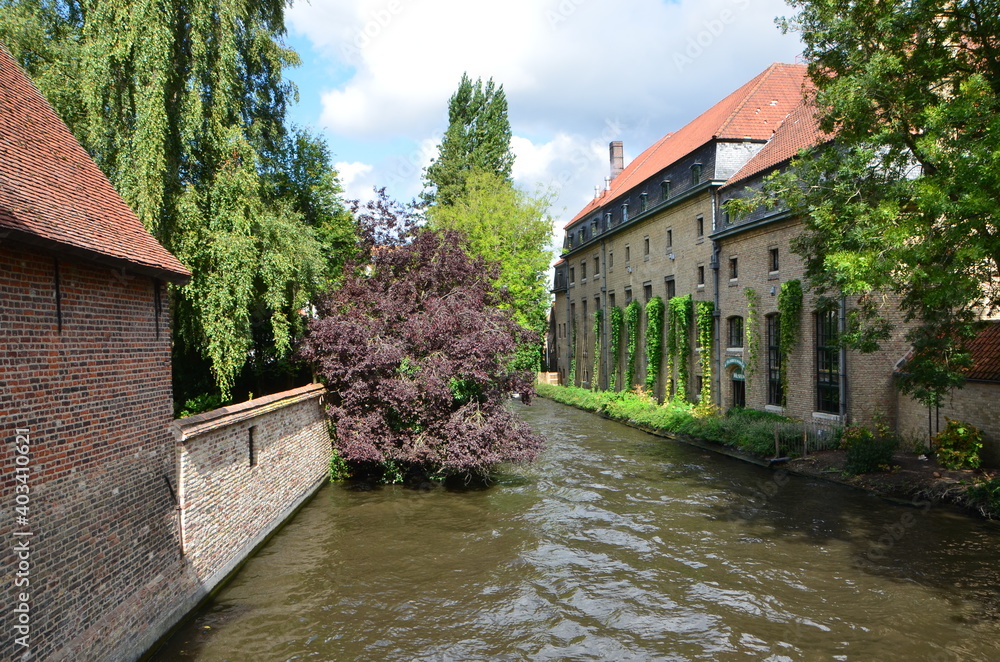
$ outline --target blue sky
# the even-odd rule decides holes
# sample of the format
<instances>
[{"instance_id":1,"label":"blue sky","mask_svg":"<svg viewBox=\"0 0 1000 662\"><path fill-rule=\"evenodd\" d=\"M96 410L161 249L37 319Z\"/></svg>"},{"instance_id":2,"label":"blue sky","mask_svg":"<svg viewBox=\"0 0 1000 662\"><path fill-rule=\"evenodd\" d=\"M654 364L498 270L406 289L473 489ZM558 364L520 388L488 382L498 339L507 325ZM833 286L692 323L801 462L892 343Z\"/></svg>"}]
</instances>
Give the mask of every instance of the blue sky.
<instances>
[{"instance_id":1,"label":"blue sky","mask_svg":"<svg viewBox=\"0 0 1000 662\"><path fill-rule=\"evenodd\" d=\"M608 141L623 140L627 162L669 131L675 130L775 61L793 62L803 48L796 34L782 35L773 18L792 13L782 0L626 0L505 0L499 3L446 0L299 0L286 12L290 43L302 57L303 65L287 74L299 87L300 102L291 110L292 120L326 136L349 197L369 198L373 186L386 186L391 196L408 201L421 191L421 170L432 156L447 124L447 103L463 72L502 84L507 95L515 156L514 181L526 190L550 189L555 194L551 212L558 229L583 206L608 172Z\"/></svg>"}]
</instances>

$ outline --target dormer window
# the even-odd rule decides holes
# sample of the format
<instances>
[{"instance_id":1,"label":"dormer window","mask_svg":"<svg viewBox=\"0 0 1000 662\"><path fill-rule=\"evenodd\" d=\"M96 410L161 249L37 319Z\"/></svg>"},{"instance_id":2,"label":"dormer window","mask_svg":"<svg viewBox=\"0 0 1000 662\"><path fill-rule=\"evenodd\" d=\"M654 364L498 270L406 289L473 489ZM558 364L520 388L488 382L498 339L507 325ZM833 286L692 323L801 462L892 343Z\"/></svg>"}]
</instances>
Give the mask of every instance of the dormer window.
<instances>
[{"instance_id":1,"label":"dormer window","mask_svg":"<svg viewBox=\"0 0 1000 662\"><path fill-rule=\"evenodd\" d=\"M625 203L621 205L622 222L624 222L628 220L628 203Z\"/></svg>"},{"instance_id":2,"label":"dormer window","mask_svg":"<svg viewBox=\"0 0 1000 662\"><path fill-rule=\"evenodd\" d=\"M647 193L644 192L639 195L639 204L640 210L639 208L640 213L645 212L648 206L648 198Z\"/></svg>"},{"instance_id":3,"label":"dormer window","mask_svg":"<svg viewBox=\"0 0 1000 662\"><path fill-rule=\"evenodd\" d=\"M605 217L605 221L606 227L611 227L612 223L612 213L610 212L606 212Z\"/></svg>"},{"instance_id":4,"label":"dormer window","mask_svg":"<svg viewBox=\"0 0 1000 662\"><path fill-rule=\"evenodd\" d=\"M691 168L692 172L692 186L696 185L701 182L702 168L702 164L695 163Z\"/></svg>"},{"instance_id":5,"label":"dormer window","mask_svg":"<svg viewBox=\"0 0 1000 662\"><path fill-rule=\"evenodd\" d=\"M661 199L665 201L669 198L671 189L671 180L663 180L660 185L661 191Z\"/></svg>"}]
</instances>

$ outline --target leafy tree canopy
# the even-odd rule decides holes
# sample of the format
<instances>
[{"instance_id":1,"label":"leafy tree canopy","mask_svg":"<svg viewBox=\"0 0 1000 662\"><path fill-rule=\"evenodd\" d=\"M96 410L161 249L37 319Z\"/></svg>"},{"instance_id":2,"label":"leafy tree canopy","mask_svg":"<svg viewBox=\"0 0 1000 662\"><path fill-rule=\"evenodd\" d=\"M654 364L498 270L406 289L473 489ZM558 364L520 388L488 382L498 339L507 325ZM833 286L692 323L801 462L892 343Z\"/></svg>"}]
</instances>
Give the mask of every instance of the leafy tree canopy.
<instances>
[{"instance_id":1,"label":"leafy tree canopy","mask_svg":"<svg viewBox=\"0 0 1000 662\"><path fill-rule=\"evenodd\" d=\"M889 335L880 292L889 293L885 303L898 303L914 327L907 337L916 349L900 387L930 405L962 381L961 371L970 361L963 343L974 334L977 318L1000 307L1000 113L1000 13L995 2L964 0L860 3L847 0L789 0L799 14L781 23L802 33L822 129L836 136L835 140L797 158L787 172L771 177L765 192L776 195L803 219L806 229L794 248L805 258L809 279L820 291L857 297L861 304L846 340L869 351Z\"/></svg>"},{"instance_id":2,"label":"leafy tree canopy","mask_svg":"<svg viewBox=\"0 0 1000 662\"><path fill-rule=\"evenodd\" d=\"M225 396L251 357L258 372L288 357L301 322L299 312L337 264L340 251L350 243L350 219L338 202L339 192L325 143L303 131L289 131L285 124L286 107L296 91L282 76L284 68L298 63L297 55L283 45L285 2L277 0L243 3L230 0L168 0L161 2L110 0L0 0L0 36L149 230L195 273L189 285L175 290L175 393L183 399L214 384Z\"/></svg>"},{"instance_id":3,"label":"leafy tree canopy","mask_svg":"<svg viewBox=\"0 0 1000 662\"><path fill-rule=\"evenodd\" d=\"M349 269L343 283L324 304L321 317L312 323L301 354L314 365L336 398L328 412L336 428L335 447L343 458L352 464L394 466L424 475L485 474L498 463L530 461L538 454L543 441L515 417L505 404L512 391L530 397L534 375L511 371L508 366L516 347L529 334L500 307L505 297L490 285L496 273L482 258L471 258L462 248L465 239L454 230L433 231L425 228L415 231L409 243L376 247L365 269Z\"/></svg>"},{"instance_id":4,"label":"leafy tree canopy","mask_svg":"<svg viewBox=\"0 0 1000 662\"><path fill-rule=\"evenodd\" d=\"M510 183L514 157L510 147L511 130L507 115L507 100L502 86L495 86L492 78L484 84L480 77L474 84L467 74L463 74L458 89L449 101L449 125L439 147L439 154L426 169L424 175L426 191L423 196L426 203L449 205L459 198L465 189L466 180L473 169L493 173Z\"/></svg>"}]
</instances>

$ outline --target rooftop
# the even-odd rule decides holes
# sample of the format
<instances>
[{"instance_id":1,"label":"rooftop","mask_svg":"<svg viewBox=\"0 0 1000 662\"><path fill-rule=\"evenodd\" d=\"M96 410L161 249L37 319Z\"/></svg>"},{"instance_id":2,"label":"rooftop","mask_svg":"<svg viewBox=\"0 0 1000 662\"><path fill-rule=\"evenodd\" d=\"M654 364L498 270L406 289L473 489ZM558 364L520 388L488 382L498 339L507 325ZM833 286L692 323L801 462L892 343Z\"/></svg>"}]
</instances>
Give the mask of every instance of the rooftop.
<instances>
[{"instance_id":1,"label":"rooftop","mask_svg":"<svg viewBox=\"0 0 1000 662\"><path fill-rule=\"evenodd\" d=\"M1000 321L990 321L984 327L967 346L972 356L973 364L965 373L966 379L982 381L1000 382Z\"/></svg>"},{"instance_id":2,"label":"rooftop","mask_svg":"<svg viewBox=\"0 0 1000 662\"><path fill-rule=\"evenodd\" d=\"M0 238L9 237L34 245L120 268L127 268L175 282L187 282L191 273L149 233L6 49L0 44Z\"/></svg>"}]
</instances>

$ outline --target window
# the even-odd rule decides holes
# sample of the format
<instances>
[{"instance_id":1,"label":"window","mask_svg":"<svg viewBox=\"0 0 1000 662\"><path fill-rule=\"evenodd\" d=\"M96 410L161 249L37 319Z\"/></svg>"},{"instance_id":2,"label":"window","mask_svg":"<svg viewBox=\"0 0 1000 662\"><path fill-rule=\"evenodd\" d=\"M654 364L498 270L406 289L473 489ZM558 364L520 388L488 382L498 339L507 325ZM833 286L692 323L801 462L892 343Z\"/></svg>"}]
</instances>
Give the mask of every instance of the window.
<instances>
[{"instance_id":1,"label":"window","mask_svg":"<svg viewBox=\"0 0 1000 662\"><path fill-rule=\"evenodd\" d=\"M630 262L630 249L629 245L625 245L625 258L626 262Z\"/></svg>"},{"instance_id":2,"label":"window","mask_svg":"<svg viewBox=\"0 0 1000 662\"><path fill-rule=\"evenodd\" d=\"M704 379L703 375L697 375L695 378L695 387L696 391L695 395L700 402L703 387Z\"/></svg>"},{"instance_id":3,"label":"window","mask_svg":"<svg viewBox=\"0 0 1000 662\"><path fill-rule=\"evenodd\" d=\"M692 186L699 184L701 180L702 168L702 164L694 164L691 169L692 171Z\"/></svg>"},{"instance_id":4,"label":"window","mask_svg":"<svg viewBox=\"0 0 1000 662\"><path fill-rule=\"evenodd\" d=\"M594 266L594 276L595 278L599 275L600 271L600 259L599 257L595 257L593 258Z\"/></svg>"},{"instance_id":5,"label":"window","mask_svg":"<svg viewBox=\"0 0 1000 662\"><path fill-rule=\"evenodd\" d=\"M660 186L661 190L661 197L664 201L668 199L670 195L671 187L671 181L669 180L662 181Z\"/></svg>"},{"instance_id":6,"label":"window","mask_svg":"<svg viewBox=\"0 0 1000 662\"><path fill-rule=\"evenodd\" d=\"M255 446L255 427L253 426L248 428L248 446L249 466L254 467L257 463L257 456Z\"/></svg>"},{"instance_id":7,"label":"window","mask_svg":"<svg viewBox=\"0 0 1000 662\"><path fill-rule=\"evenodd\" d=\"M572 266L569 269L569 280L570 284L576 283L575 282L575 270Z\"/></svg>"},{"instance_id":8,"label":"window","mask_svg":"<svg viewBox=\"0 0 1000 662\"><path fill-rule=\"evenodd\" d=\"M598 223L595 219L592 224L591 229L592 236L597 236L597 235L599 231Z\"/></svg>"},{"instance_id":9,"label":"window","mask_svg":"<svg viewBox=\"0 0 1000 662\"><path fill-rule=\"evenodd\" d=\"M667 301L676 296L676 292L675 281L673 276L669 276L665 278L666 291Z\"/></svg>"},{"instance_id":10,"label":"window","mask_svg":"<svg viewBox=\"0 0 1000 662\"><path fill-rule=\"evenodd\" d=\"M615 307L615 293L611 292L609 293L608 294L608 304L609 308L611 308Z\"/></svg>"},{"instance_id":11,"label":"window","mask_svg":"<svg viewBox=\"0 0 1000 662\"><path fill-rule=\"evenodd\" d=\"M779 348L780 319L778 314L770 314L766 318L767 366L768 383L767 404L782 406L784 397L780 374L781 370L781 356Z\"/></svg>"},{"instance_id":12,"label":"window","mask_svg":"<svg viewBox=\"0 0 1000 662\"><path fill-rule=\"evenodd\" d=\"M644 299L647 304L652 298L652 287L651 282L647 282L643 284Z\"/></svg>"},{"instance_id":13,"label":"window","mask_svg":"<svg viewBox=\"0 0 1000 662\"><path fill-rule=\"evenodd\" d=\"M727 346L731 348L741 348L744 344L744 331L743 318L739 316L735 316L728 319L728 342Z\"/></svg>"},{"instance_id":14,"label":"window","mask_svg":"<svg viewBox=\"0 0 1000 662\"><path fill-rule=\"evenodd\" d=\"M605 227L611 227L612 223L612 213L610 212L606 212L605 217Z\"/></svg>"},{"instance_id":15,"label":"window","mask_svg":"<svg viewBox=\"0 0 1000 662\"><path fill-rule=\"evenodd\" d=\"M628 203L621 204L621 212L622 222L628 221Z\"/></svg>"},{"instance_id":16,"label":"window","mask_svg":"<svg viewBox=\"0 0 1000 662\"><path fill-rule=\"evenodd\" d=\"M625 291L625 296L626 302L625 300L626 305L630 304L632 300L632 293L630 288L626 288Z\"/></svg>"},{"instance_id":17,"label":"window","mask_svg":"<svg viewBox=\"0 0 1000 662\"><path fill-rule=\"evenodd\" d=\"M672 228L668 228L666 231L666 245L668 249L672 248Z\"/></svg>"},{"instance_id":18,"label":"window","mask_svg":"<svg viewBox=\"0 0 1000 662\"><path fill-rule=\"evenodd\" d=\"M581 280L586 280L587 278L587 265L586 261L582 261L580 264L581 272Z\"/></svg>"},{"instance_id":19,"label":"window","mask_svg":"<svg viewBox=\"0 0 1000 662\"><path fill-rule=\"evenodd\" d=\"M732 280L738 278L738 257L730 257L729 262L729 278Z\"/></svg>"},{"instance_id":20,"label":"window","mask_svg":"<svg viewBox=\"0 0 1000 662\"><path fill-rule=\"evenodd\" d=\"M705 282L705 268L703 265L697 267L697 285L704 286Z\"/></svg>"},{"instance_id":21,"label":"window","mask_svg":"<svg viewBox=\"0 0 1000 662\"><path fill-rule=\"evenodd\" d=\"M609 252L608 254L607 263L607 267L609 271L613 268L613 252Z\"/></svg>"},{"instance_id":22,"label":"window","mask_svg":"<svg viewBox=\"0 0 1000 662\"><path fill-rule=\"evenodd\" d=\"M696 220L696 229L698 238L704 236L704 220L702 216L698 216Z\"/></svg>"},{"instance_id":23,"label":"window","mask_svg":"<svg viewBox=\"0 0 1000 662\"><path fill-rule=\"evenodd\" d=\"M732 402L732 407L746 407L746 396L745 379L742 373L734 373L731 380L732 392L733 397Z\"/></svg>"},{"instance_id":24,"label":"window","mask_svg":"<svg viewBox=\"0 0 1000 662\"><path fill-rule=\"evenodd\" d=\"M587 229L588 228L584 227L580 230L580 239L581 243L586 242L587 238Z\"/></svg>"},{"instance_id":25,"label":"window","mask_svg":"<svg viewBox=\"0 0 1000 662\"><path fill-rule=\"evenodd\" d=\"M648 258L650 251L650 241L648 236L644 236L644 257Z\"/></svg>"},{"instance_id":26,"label":"window","mask_svg":"<svg viewBox=\"0 0 1000 662\"><path fill-rule=\"evenodd\" d=\"M588 317L588 303L585 299L582 302L582 313L584 322L583 327L583 337L585 345L584 348L584 355L586 355L586 343L588 335L588 330L590 326L590 321Z\"/></svg>"},{"instance_id":27,"label":"window","mask_svg":"<svg viewBox=\"0 0 1000 662\"><path fill-rule=\"evenodd\" d=\"M639 209L640 213L645 212L648 207L648 198L647 193L644 192L639 195Z\"/></svg>"},{"instance_id":28,"label":"window","mask_svg":"<svg viewBox=\"0 0 1000 662\"><path fill-rule=\"evenodd\" d=\"M777 272L779 269L779 248L769 248L769 272Z\"/></svg>"},{"instance_id":29,"label":"window","mask_svg":"<svg viewBox=\"0 0 1000 662\"><path fill-rule=\"evenodd\" d=\"M817 411L836 414L840 414L840 385L838 339L838 323L836 310L831 310L816 313L816 359L817 381Z\"/></svg>"}]
</instances>

